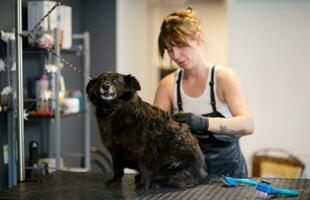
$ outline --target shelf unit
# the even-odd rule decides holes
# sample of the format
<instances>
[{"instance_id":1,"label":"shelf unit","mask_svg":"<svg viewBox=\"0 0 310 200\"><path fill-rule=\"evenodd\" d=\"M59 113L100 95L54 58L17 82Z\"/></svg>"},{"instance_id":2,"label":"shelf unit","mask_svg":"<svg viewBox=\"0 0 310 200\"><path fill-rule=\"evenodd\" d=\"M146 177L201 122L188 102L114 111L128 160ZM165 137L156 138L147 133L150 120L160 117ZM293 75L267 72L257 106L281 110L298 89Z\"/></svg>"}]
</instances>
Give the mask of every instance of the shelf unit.
<instances>
[{"instance_id":1,"label":"shelf unit","mask_svg":"<svg viewBox=\"0 0 310 200\"><path fill-rule=\"evenodd\" d=\"M90 131L90 106L88 101L86 95L84 95L84 132L85 136L84 151L85 156L84 163L85 168L71 168L61 167L61 122L60 120L62 116L60 112L59 94L60 82L60 67L58 67L56 74L56 91L55 100L56 98L55 105L55 117L56 131L55 135L56 141L56 170L82 171L90 171ZM73 34L73 40L81 40L83 43L83 47L84 47L82 52L84 56L84 75L89 77L90 65L90 36L88 32L81 34ZM58 45L54 45L55 47L55 51L59 56L61 51ZM56 58L54 65L60 66L60 58ZM86 86L89 80L84 79L83 90ZM56 36L54 39L56 44L58 44L58 39ZM57 36L57 29L55 29L53 34Z\"/></svg>"},{"instance_id":2,"label":"shelf unit","mask_svg":"<svg viewBox=\"0 0 310 200\"><path fill-rule=\"evenodd\" d=\"M22 0L17 0L12 3L8 0L2 10L4 14L11 14L14 7L14 12L15 20L4 20L9 22L2 27L6 30L16 30L12 34L17 37L7 45L8 53L6 58L5 71L0 71L0 89L7 85L12 86L15 95L10 95L9 106L9 111L0 111L0 148L7 149L2 152L1 150L0 161L0 175L1 179L0 183L0 187L11 187L17 184L17 181L25 181L25 152L29 151L23 146L26 144L24 138L29 139L29 135L24 134L23 106L25 102L23 98L24 94L24 76L25 72L28 73L29 68L24 70L23 60L26 58L36 59L35 66L39 66L46 61L49 55L47 51L42 49L24 49L23 46L21 34L25 32L22 31L22 8ZM83 135L85 143L83 146L81 140L78 147L78 151L85 146L85 149L81 152L85 154L85 161L83 165L78 165L83 167L83 170L90 170L90 136L89 107L88 102L84 95L84 107L83 111L75 114L65 115L59 114L49 118L45 117L37 118L36 116L28 120L33 121L41 120L43 125L47 126L52 122L58 120L62 123L62 120L75 120L76 115L80 121L84 116L85 128ZM82 51L74 49L60 49L60 53L68 54L79 53L83 54L84 60L84 71L87 75L89 72L89 33L84 33L72 36L74 40L81 40L83 44L83 47ZM13 71L7 66L14 62L16 67ZM36 126L42 126L36 122L29 122ZM58 123L59 136L62 130ZM34 64L33 66L28 66L32 69L35 69ZM38 55L30 55L34 53L38 53ZM84 87L87 81L85 79ZM60 137L58 141L62 141ZM81 87L79 83L79 89ZM73 80L69 78L68 80ZM38 72L33 73L37 74Z\"/></svg>"},{"instance_id":3,"label":"shelf unit","mask_svg":"<svg viewBox=\"0 0 310 200\"><path fill-rule=\"evenodd\" d=\"M56 108L53 116L29 116L29 121L40 121L43 123L39 126L49 126L50 124L46 122L51 120L55 121L56 131L52 133L56 136L55 151L56 170L73 171L90 171L90 122L90 107L86 95L84 95L83 108L79 113L62 114L60 111L59 97L55 97L55 102ZM7 153L8 152L7 158L8 162L4 166L7 170L7 178L3 177L8 180L3 183L9 187L17 184L17 181L20 175L18 173L19 168L17 164L18 152L17 144L18 140L17 121L17 116L23 114L17 111L17 101L14 95L10 95L9 104L9 111L4 111L2 110L0 114L1 120L1 127L3 128L4 134L1 144L8 147ZM61 119L71 118L71 117L79 116L83 119L84 125L84 129L82 133L84 144L82 148L82 154L76 153L71 153L66 156L76 157L83 156L84 163L79 167L66 167L60 165L62 156L61 147ZM15 69L12 71L11 66L16 63L15 56L15 40L10 40L6 46L5 71L0 72L1 81L0 82L1 89L6 86L12 87L14 92L18 91L16 83L19 78ZM79 40L82 45L83 49L57 49L57 44L55 50L64 53L68 53L70 54L77 53L81 55L83 59L83 63L82 65L85 76L89 76L90 62L89 33L87 32L80 34L73 34L73 40ZM44 59L43 64L49 56L47 50L43 49L38 49L32 48L32 49L23 49L23 55L27 55L36 59ZM88 80L84 79L81 90L84 91ZM48 145L48 140L40 138L39 142L44 141L43 145ZM23 102L32 102L36 99L29 99L25 98ZM57 96L58 92L59 85L56 85L55 95ZM28 166L24 169L35 169L37 168ZM56 75L56 79L59 79L59 71ZM41 54L38 56L34 56L30 54ZM47 135L43 134L39 137L44 137ZM59 66L60 62L54 64ZM44 130L49 130L45 127ZM76 73L73 70L72 73ZM27 139L27 134L25 136ZM42 147L46 149L47 147Z\"/></svg>"},{"instance_id":4,"label":"shelf unit","mask_svg":"<svg viewBox=\"0 0 310 200\"><path fill-rule=\"evenodd\" d=\"M79 113L62 114L61 111L59 99L60 84L60 79L61 63L59 58L55 57L53 64L57 67L57 71L53 75L55 79L54 92L54 98L55 108L52 115L42 116L29 116L29 120L55 120L55 130L54 134L55 138L55 156L56 170L81 171L90 171L90 113L90 108L88 100L85 95L83 95L84 99L83 98L84 107ZM62 148L61 146L62 140L61 119L70 117L79 115L83 115L84 127L84 152L82 156L84 157L84 167L66 167L61 165L62 153ZM62 49L59 47L57 37L54 38L55 43L54 47L54 51L57 55L61 55L63 53L77 53L83 55L83 70L85 76L89 76L90 64L90 50L89 46L90 40L90 36L88 32L80 34L73 34L72 39L81 41L83 49ZM53 57L53 55L50 56L48 51L46 49L38 48L28 48L30 49L25 49L24 54L43 54L42 58L49 57L47 56ZM83 92L88 80L84 79L82 87ZM37 101L34 99L24 99L27 101ZM54 30L54 35L57 35L57 29ZM72 71L73 74L77 72Z\"/></svg>"}]
</instances>

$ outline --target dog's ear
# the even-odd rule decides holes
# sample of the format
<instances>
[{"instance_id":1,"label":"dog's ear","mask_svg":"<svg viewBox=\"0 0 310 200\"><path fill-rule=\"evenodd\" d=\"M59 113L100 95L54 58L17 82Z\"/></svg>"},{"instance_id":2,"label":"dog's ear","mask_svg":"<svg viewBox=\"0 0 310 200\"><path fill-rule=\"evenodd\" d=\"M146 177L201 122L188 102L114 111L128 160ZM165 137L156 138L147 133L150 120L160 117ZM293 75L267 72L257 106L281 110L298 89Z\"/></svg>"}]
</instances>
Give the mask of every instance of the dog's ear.
<instances>
[{"instance_id":1,"label":"dog's ear","mask_svg":"<svg viewBox=\"0 0 310 200\"><path fill-rule=\"evenodd\" d=\"M90 101L94 101L93 100L95 96L94 91L95 93L94 88L94 86L97 78L92 78L94 79L91 79L88 83L86 87L86 92Z\"/></svg>"},{"instance_id":2,"label":"dog's ear","mask_svg":"<svg viewBox=\"0 0 310 200\"><path fill-rule=\"evenodd\" d=\"M124 77L125 82L133 88L137 90L137 91L141 90L140 84L139 83L137 79L133 76L129 74Z\"/></svg>"},{"instance_id":3,"label":"dog's ear","mask_svg":"<svg viewBox=\"0 0 310 200\"><path fill-rule=\"evenodd\" d=\"M91 90L94 84L95 84L95 79L97 78L94 78L90 80L87 84L86 88L86 92L89 96L91 94Z\"/></svg>"}]
</instances>

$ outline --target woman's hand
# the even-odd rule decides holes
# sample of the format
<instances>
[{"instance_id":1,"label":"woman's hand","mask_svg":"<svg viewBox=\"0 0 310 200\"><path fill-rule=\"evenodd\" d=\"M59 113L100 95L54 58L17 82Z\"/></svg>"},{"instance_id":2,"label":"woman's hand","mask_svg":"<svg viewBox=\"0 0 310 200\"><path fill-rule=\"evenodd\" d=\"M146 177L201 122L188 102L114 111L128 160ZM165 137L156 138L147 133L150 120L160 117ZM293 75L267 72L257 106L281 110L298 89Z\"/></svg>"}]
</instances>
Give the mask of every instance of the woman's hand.
<instances>
[{"instance_id":1,"label":"woman's hand","mask_svg":"<svg viewBox=\"0 0 310 200\"><path fill-rule=\"evenodd\" d=\"M203 117L192 113L177 113L172 116L176 122L185 123L190 127L190 131L194 134L200 135L207 131L209 127L209 121L207 117Z\"/></svg>"}]
</instances>

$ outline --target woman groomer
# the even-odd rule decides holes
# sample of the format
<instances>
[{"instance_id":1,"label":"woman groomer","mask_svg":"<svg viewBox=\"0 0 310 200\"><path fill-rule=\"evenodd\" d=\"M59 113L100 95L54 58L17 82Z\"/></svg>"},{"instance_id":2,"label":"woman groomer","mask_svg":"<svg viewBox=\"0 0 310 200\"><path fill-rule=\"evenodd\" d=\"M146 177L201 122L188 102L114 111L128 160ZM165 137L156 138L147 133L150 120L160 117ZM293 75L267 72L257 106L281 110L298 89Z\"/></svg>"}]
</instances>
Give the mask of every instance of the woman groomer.
<instances>
[{"instance_id":1,"label":"woman groomer","mask_svg":"<svg viewBox=\"0 0 310 200\"><path fill-rule=\"evenodd\" d=\"M193 9L189 8L172 13L163 19L158 41L159 52L162 59L166 50L171 60L181 68L175 72L168 75L162 79L156 92L154 104L164 110L174 113L174 120L188 124L192 132L198 139L202 150L205 156L208 173L219 176L223 175L237 177L247 177L247 171L246 163L239 146L239 138L253 133L253 120L243 95L239 78L230 68L210 63L206 60L202 50L204 43L204 37L201 25Z\"/></svg>"}]
</instances>

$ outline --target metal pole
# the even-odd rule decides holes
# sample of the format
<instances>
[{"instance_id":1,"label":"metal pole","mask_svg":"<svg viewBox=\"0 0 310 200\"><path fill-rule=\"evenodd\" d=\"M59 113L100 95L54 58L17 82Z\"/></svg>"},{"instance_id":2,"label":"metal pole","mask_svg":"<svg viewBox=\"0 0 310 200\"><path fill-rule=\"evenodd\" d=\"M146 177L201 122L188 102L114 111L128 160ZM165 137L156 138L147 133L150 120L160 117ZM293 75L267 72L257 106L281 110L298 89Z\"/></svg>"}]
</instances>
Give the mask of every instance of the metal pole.
<instances>
[{"instance_id":1,"label":"metal pole","mask_svg":"<svg viewBox=\"0 0 310 200\"><path fill-rule=\"evenodd\" d=\"M91 161L90 154L90 141L91 137L90 130L90 106L87 98L85 94L84 96L85 114L85 149L85 165L87 170L90 171L91 166L90 165L90 159ZM84 35L84 66L85 72L84 70L85 75L89 77L90 73L90 36L89 32L85 32ZM84 89L85 89L88 82L88 80L86 79L84 79Z\"/></svg>"},{"instance_id":2,"label":"metal pole","mask_svg":"<svg viewBox=\"0 0 310 200\"><path fill-rule=\"evenodd\" d=\"M16 121L17 103L14 99L14 95L10 95L9 106L12 110L11 112L8 112L8 120L7 118L9 132L8 133L9 158L8 169L8 186L11 187L17 184L17 168L16 157L18 150L17 148L16 150L17 136L17 125ZM8 80L7 81L8 85L12 87L13 88L17 88L16 70L15 68L15 72L13 72L12 67L13 63L16 63L16 40L14 36L14 39L10 40L9 41L7 45L7 76Z\"/></svg>"},{"instance_id":3,"label":"metal pole","mask_svg":"<svg viewBox=\"0 0 310 200\"><path fill-rule=\"evenodd\" d=\"M60 110L59 94L60 86L60 59L57 57L55 57L55 64L57 67L55 89L55 110L56 136L56 148L55 146L56 152L56 170L61 170L61 135ZM54 49L56 54L59 55L60 55L60 50L58 36L58 28L55 28L54 31Z\"/></svg>"},{"instance_id":4,"label":"metal pole","mask_svg":"<svg viewBox=\"0 0 310 200\"><path fill-rule=\"evenodd\" d=\"M85 141L85 157L84 162L86 170L86 171L90 171L91 169L91 157L90 150L91 142L90 121L90 107L88 99L86 95L84 95L84 110L85 116L84 114L84 119L85 125L84 123ZM90 36L89 32L86 32L82 34L76 34L72 35L72 38L78 40L83 40L83 46L84 66L84 76L85 74L88 78L90 74ZM85 90L88 83L88 79L84 79L83 85L83 89Z\"/></svg>"},{"instance_id":5,"label":"metal pole","mask_svg":"<svg viewBox=\"0 0 310 200\"><path fill-rule=\"evenodd\" d=\"M24 181L25 179L25 167L24 146L24 122L23 95L23 67L22 46L22 38L19 36L22 32L22 0L16 0L16 22L15 26L16 32L15 30L16 40L16 55L17 77L17 105L18 103L17 110L18 115L17 122L18 136L19 166L19 181Z\"/></svg>"}]
</instances>

